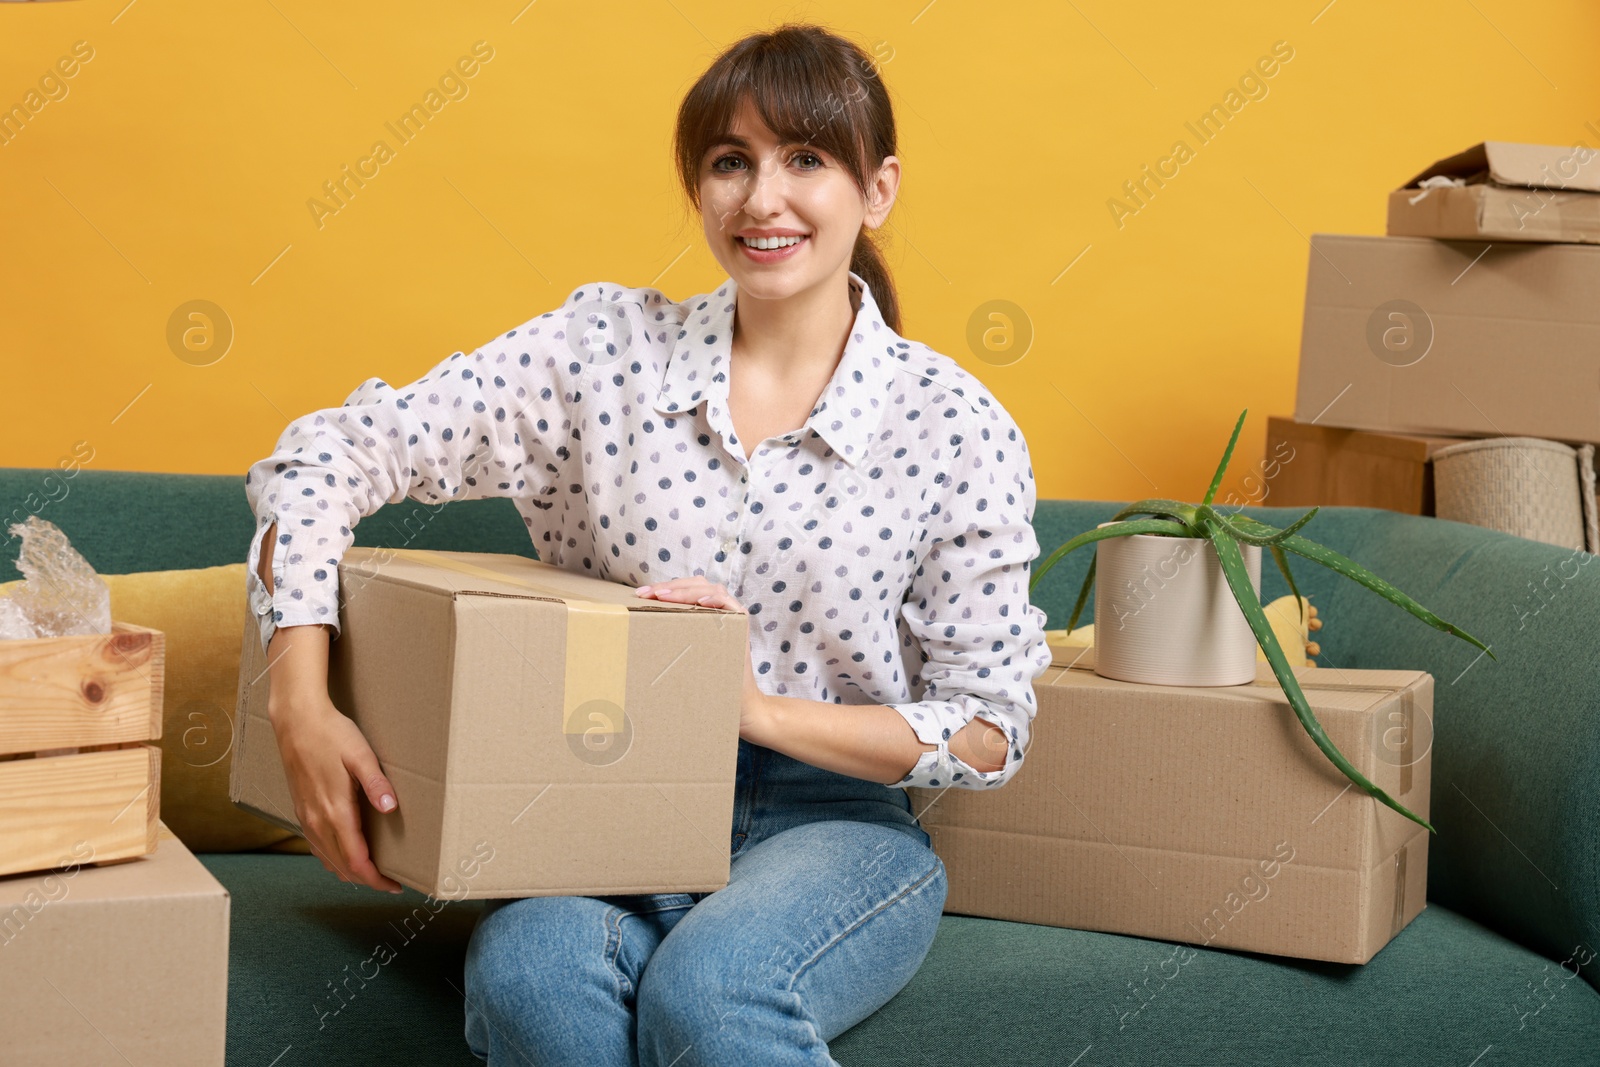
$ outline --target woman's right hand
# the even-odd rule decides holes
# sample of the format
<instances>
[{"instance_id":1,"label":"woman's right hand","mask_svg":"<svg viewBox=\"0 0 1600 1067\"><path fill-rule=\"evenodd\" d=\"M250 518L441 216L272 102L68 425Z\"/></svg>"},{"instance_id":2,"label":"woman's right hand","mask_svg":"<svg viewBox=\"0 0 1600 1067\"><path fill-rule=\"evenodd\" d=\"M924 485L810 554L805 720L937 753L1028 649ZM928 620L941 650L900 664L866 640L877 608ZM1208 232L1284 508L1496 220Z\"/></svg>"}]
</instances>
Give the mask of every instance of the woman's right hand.
<instances>
[{"instance_id":1,"label":"woman's right hand","mask_svg":"<svg viewBox=\"0 0 1600 1067\"><path fill-rule=\"evenodd\" d=\"M298 823L313 852L327 869L347 881L399 893L404 887L380 873L372 861L361 826L360 798L363 794L377 811L391 813L398 808L394 790L360 728L325 696L304 697L274 709L272 719Z\"/></svg>"},{"instance_id":2,"label":"woman's right hand","mask_svg":"<svg viewBox=\"0 0 1600 1067\"><path fill-rule=\"evenodd\" d=\"M298 824L312 851L327 870L344 880L399 894L404 887L377 871L362 831L358 796L363 794L378 812L397 811L398 797L360 728L334 706L327 692L331 627L326 625L276 626L267 647L269 666L268 716L276 735ZM277 530L273 522L263 534L256 574L269 594L273 592L272 562Z\"/></svg>"}]
</instances>

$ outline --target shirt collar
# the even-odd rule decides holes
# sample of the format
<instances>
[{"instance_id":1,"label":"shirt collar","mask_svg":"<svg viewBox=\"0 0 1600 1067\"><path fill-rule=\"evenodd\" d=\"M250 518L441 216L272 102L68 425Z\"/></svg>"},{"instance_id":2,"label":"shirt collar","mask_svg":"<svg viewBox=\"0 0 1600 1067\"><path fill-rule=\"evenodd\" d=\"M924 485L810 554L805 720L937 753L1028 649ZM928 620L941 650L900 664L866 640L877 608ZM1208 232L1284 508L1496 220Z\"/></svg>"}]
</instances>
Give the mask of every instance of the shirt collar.
<instances>
[{"instance_id":1,"label":"shirt collar","mask_svg":"<svg viewBox=\"0 0 1600 1067\"><path fill-rule=\"evenodd\" d=\"M849 284L860 303L839 363L804 425L785 438L795 444L806 439L808 430L822 437L840 458L853 468L864 456L881 423L893 377L893 362L904 361L910 345L886 324L868 285L857 273L849 271ZM732 454L742 456L727 412L729 359L737 287L731 276L713 292L693 297L686 304L688 312L667 363L653 409L666 416L688 411L706 400L708 423L722 434Z\"/></svg>"}]
</instances>

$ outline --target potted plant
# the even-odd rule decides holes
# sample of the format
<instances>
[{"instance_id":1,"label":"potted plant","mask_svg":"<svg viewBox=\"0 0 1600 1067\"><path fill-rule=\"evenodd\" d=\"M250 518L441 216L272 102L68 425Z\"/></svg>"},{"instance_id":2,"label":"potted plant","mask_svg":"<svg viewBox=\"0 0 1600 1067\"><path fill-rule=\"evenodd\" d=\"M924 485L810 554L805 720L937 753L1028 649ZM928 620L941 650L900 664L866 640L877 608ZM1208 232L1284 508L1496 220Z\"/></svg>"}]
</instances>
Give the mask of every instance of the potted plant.
<instances>
[{"instance_id":1,"label":"potted plant","mask_svg":"<svg viewBox=\"0 0 1600 1067\"><path fill-rule=\"evenodd\" d=\"M1165 499L1146 499L1129 504L1114 515L1113 520L1070 539L1051 553L1034 572L1030 581L1030 594L1057 561L1080 546L1109 539L1144 535L1205 540L1212 552L1199 554L1215 561L1254 638L1258 642L1295 715L1316 745L1348 779L1388 806L1434 833L1434 826L1401 805L1358 771L1331 741L1313 713L1264 612L1259 597L1259 584L1247 570L1242 545L1268 550L1299 604L1303 605L1285 553L1297 554L1360 583L1433 627L1457 636L1497 658L1481 641L1439 617L1384 580L1348 558L1297 534L1320 510L1316 506L1282 530L1245 516L1221 514L1212 503L1232 454L1248 410L1242 411L1204 498L1198 505ZM1066 629L1074 628L1096 578L1096 559L1092 558Z\"/></svg>"},{"instance_id":2,"label":"potted plant","mask_svg":"<svg viewBox=\"0 0 1600 1067\"><path fill-rule=\"evenodd\" d=\"M1251 683L1257 676L1257 640L1231 594L1216 551L1205 538L1138 533L1104 539L1095 545L1094 670L1101 676L1139 683L1187 686L1231 686ZM1242 559L1255 596L1259 597L1262 547L1254 544L1240 544ZM1101 528L1122 526L1118 521L1101 524Z\"/></svg>"}]
</instances>

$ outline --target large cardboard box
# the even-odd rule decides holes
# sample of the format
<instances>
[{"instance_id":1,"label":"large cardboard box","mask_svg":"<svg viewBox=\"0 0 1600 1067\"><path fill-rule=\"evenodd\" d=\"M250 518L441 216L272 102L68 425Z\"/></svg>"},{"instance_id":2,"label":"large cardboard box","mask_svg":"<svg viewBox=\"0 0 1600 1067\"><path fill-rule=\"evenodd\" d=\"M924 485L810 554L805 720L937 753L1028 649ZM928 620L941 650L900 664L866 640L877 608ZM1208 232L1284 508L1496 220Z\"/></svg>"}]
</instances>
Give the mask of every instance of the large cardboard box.
<instances>
[{"instance_id":1,"label":"large cardboard box","mask_svg":"<svg viewBox=\"0 0 1600 1067\"><path fill-rule=\"evenodd\" d=\"M1261 503L1277 506L1353 506L1381 508L1427 517L1435 514L1431 457L1436 450L1471 438L1373 432L1299 422L1280 416L1268 416L1264 489Z\"/></svg>"},{"instance_id":2,"label":"large cardboard box","mask_svg":"<svg viewBox=\"0 0 1600 1067\"><path fill-rule=\"evenodd\" d=\"M1034 684L1040 709L1023 769L1005 788L989 792L917 789L913 804L949 874L946 912L1344 963L1365 963L1425 907L1428 831L1350 783L1308 738L1265 663L1253 684L1227 687L1164 687L1123 682L1095 675L1093 648L1056 650L1057 660ZM1343 670L1305 667L1295 673L1328 736L1362 773L1424 819L1429 818L1433 680L1427 672Z\"/></svg>"},{"instance_id":3,"label":"large cardboard box","mask_svg":"<svg viewBox=\"0 0 1600 1067\"><path fill-rule=\"evenodd\" d=\"M1445 436L1534 436L1571 443L1600 442L1600 300L1600 245L1484 243L1415 238L1316 234L1312 236L1294 417L1297 421L1366 430Z\"/></svg>"},{"instance_id":4,"label":"large cardboard box","mask_svg":"<svg viewBox=\"0 0 1600 1067\"><path fill-rule=\"evenodd\" d=\"M727 886L742 682L748 650L746 614L637 597L630 588L515 555L351 547L339 564L342 634L330 645L329 692L335 705L358 725L399 794L397 811L381 814L361 799L363 827L377 869L403 884L438 897L465 898L707 891ZM271 678L253 617L245 622L230 796L238 806L300 833L267 703Z\"/></svg>"},{"instance_id":5,"label":"large cardboard box","mask_svg":"<svg viewBox=\"0 0 1600 1067\"><path fill-rule=\"evenodd\" d=\"M221 1067L225 1060L230 894L163 823L158 823L157 848L145 855L100 864L87 844L61 856L52 870L0 877L0 1060L11 1067L88 1067L94 1065L160 1064L164 1067Z\"/></svg>"},{"instance_id":6,"label":"large cardboard box","mask_svg":"<svg viewBox=\"0 0 1600 1067\"><path fill-rule=\"evenodd\" d=\"M1477 240L1600 243L1600 152L1581 144L1568 147L1486 141L1431 165L1388 196L1387 233L1395 235Z\"/></svg>"}]
</instances>

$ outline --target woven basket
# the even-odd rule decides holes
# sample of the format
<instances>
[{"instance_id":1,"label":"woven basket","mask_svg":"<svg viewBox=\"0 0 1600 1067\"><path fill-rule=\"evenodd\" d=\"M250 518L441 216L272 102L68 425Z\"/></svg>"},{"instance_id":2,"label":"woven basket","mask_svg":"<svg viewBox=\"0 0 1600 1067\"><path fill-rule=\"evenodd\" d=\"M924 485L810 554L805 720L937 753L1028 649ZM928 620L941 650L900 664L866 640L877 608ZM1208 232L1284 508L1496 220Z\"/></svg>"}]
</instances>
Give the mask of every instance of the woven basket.
<instances>
[{"instance_id":1,"label":"woven basket","mask_svg":"<svg viewBox=\"0 0 1600 1067\"><path fill-rule=\"evenodd\" d=\"M1580 550L1586 548L1587 526L1578 450L1559 442L1530 437L1503 437L1475 440L1442 448L1433 454L1436 516L1499 530L1517 536Z\"/></svg>"},{"instance_id":2,"label":"woven basket","mask_svg":"<svg viewBox=\"0 0 1600 1067\"><path fill-rule=\"evenodd\" d=\"M1597 479L1594 462L1595 444L1584 444L1578 450L1580 470L1580 484L1587 531L1587 551L1591 554L1600 555L1600 497L1597 493Z\"/></svg>"}]
</instances>

